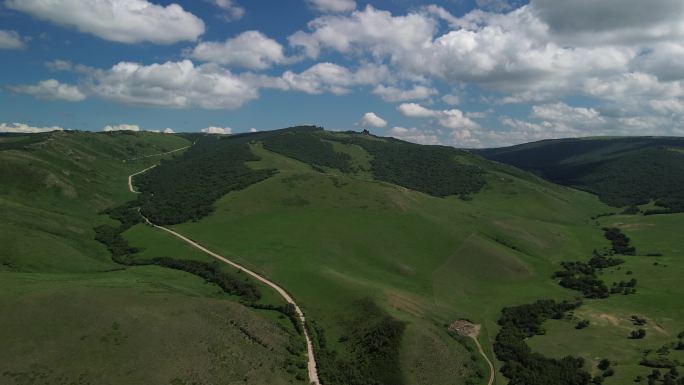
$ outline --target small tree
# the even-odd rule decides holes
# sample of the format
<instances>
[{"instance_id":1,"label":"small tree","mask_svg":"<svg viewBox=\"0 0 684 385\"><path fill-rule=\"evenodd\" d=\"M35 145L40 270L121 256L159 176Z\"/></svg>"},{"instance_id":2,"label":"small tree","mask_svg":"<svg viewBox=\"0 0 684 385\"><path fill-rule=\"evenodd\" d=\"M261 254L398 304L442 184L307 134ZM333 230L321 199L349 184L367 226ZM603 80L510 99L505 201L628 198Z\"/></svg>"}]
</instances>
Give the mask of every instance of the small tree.
<instances>
[{"instance_id":1,"label":"small tree","mask_svg":"<svg viewBox=\"0 0 684 385\"><path fill-rule=\"evenodd\" d=\"M632 331L630 335L630 338L633 339L643 339L646 335L646 331L643 329L637 329L639 330Z\"/></svg>"}]
</instances>

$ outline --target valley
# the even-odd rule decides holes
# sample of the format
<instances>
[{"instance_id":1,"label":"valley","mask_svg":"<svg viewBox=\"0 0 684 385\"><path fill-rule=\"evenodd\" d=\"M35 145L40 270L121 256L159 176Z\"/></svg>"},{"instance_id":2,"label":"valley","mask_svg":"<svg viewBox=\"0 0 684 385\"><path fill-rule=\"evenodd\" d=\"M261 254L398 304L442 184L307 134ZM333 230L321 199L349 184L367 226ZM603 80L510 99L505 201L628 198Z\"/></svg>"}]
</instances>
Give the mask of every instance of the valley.
<instances>
[{"instance_id":1,"label":"valley","mask_svg":"<svg viewBox=\"0 0 684 385\"><path fill-rule=\"evenodd\" d=\"M543 322L543 333L525 341L533 351L558 360L568 354L584 359L580 370L615 385L652 374L644 360L682 362L676 342L684 319L679 306L682 248L677 231L682 215L605 215L619 211L589 193L551 183L529 173L458 150L409 144L349 132L340 134L306 127L228 137L139 134L54 134L36 149L3 151L0 155L26 169L42 159L60 159L53 170L39 168L34 178L4 179L3 212L16 221L2 223L16 235L3 240L13 251L4 253L0 270L7 293L0 305L14 316L2 326L16 339L4 360L23 355L19 341L36 341L59 323L61 328L52 338L55 347L78 341L69 356L74 361L89 349L107 355L133 348L158 365L173 363L168 355L145 356L160 341L152 331L184 325L182 336L171 333L171 345L212 366L210 371L182 365L160 371L177 374L160 380L140 375L140 381L180 384L209 383L219 376L227 383L301 383L319 380L323 384L509 384L501 369L507 365L495 351L503 309L546 299L574 302L583 294L560 286L553 276L565 261L588 261L594 252L613 254L602 228L619 228L637 249L636 255L622 256L623 264L598 270L596 277L607 284L637 278L636 294L583 299L580 307ZM4 378L37 382L38 378L98 380L91 372L80 372L49 355L12 363ZM103 223L121 237L123 265L113 262L86 223ZM488 360L482 358L474 341L447 333L447 326L460 318L482 325L477 341ZM645 339L629 339L634 314L647 319ZM77 152L80 142L107 144L108 155ZM134 363L123 361L107 370L109 378L132 378L117 369ZM296 300L294 311L308 327L298 330L285 305ZM203 345L213 329L221 335L204 353L190 350ZM28 321L35 327L34 337L28 338L17 326ZM257 295L254 299L219 282L241 285ZM30 316L39 310L59 309L57 318ZM28 205L26 191L43 196L45 203ZM602 359L610 359L613 376L596 368ZM87 322L91 330L80 337L71 332ZM155 225L135 217L136 205ZM29 212L48 220L20 221ZM412 173L411 166L432 167L428 173ZM416 159L416 163L397 163L392 156ZM588 328L574 328L582 320L590 321ZM183 338L197 339L201 345L187 344ZM30 222L48 226L31 231ZM395 155L385 147L402 146ZM78 201L69 189L77 184ZM152 322L152 314L169 314ZM203 170L225 160L225 166ZM143 343L135 334L151 336Z\"/></svg>"}]
</instances>

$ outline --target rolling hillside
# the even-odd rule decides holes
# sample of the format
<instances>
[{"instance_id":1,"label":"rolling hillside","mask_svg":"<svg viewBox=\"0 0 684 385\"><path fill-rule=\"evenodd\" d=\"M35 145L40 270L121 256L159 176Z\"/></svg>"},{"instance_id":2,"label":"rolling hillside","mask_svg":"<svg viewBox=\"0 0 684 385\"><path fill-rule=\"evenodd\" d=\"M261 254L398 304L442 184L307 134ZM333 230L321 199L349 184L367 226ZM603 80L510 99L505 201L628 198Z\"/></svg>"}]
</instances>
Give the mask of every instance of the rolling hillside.
<instances>
[{"instance_id":1,"label":"rolling hillside","mask_svg":"<svg viewBox=\"0 0 684 385\"><path fill-rule=\"evenodd\" d=\"M322 380L328 383L365 383L358 378L370 378L379 383L444 383L460 377L459 383L478 382L487 375L483 362L470 363L468 348L449 336L443 325L464 317L484 325L481 338L489 353L498 329L496 322L503 306L534 300L545 295L571 299L572 295L548 278L561 260L589 254L593 248L604 246L601 232L592 227L591 217L608 209L591 195L554 185L517 170L488 162L465 152L444 147L428 147L352 133L332 133L311 128L299 129L207 140L224 142L225 148L248 147L259 160L247 160L251 173L268 172L271 177L218 199L206 217L176 225L172 228L277 281L300 301L317 335L326 342L319 348L319 363ZM157 197L171 207L171 189L160 195L144 186L168 172L171 180L180 181L177 171L196 161L191 152L136 179L143 192L144 214L154 217ZM363 330L397 349L379 354L364 353L368 340L356 335L354 330ZM196 151L208 157L208 148L198 141ZM296 141L300 146L277 146L280 141ZM388 371L396 375L392 378L381 377ZM398 322L398 329L383 329ZM185 187L179 183L174 188L184 192ZM194 182L192 189L203 189ZM347 379L340 373L351 373Z\"/></svg>"},{"instance_id":2,"label":"rolling hillside","mask_svg":"<svg viewBox=\"0 0 684 385\"><path fill-rule=\"evenodd\" d=\"M645 205L652 201L659 207L650 210L677 212L684 211L684 138L634 137L630 138L592 138L549 140L509 147L474 151L489 159L513 165L536 174L557 183L578 188L595 193L605 202L617 207Z\"/></svg>"},{"instance_id":3,"label":"rolling hillside","mask_svg":"<svg viewBox=\"0 0 684 385\"><path fill-rule=\"evenodd\" d=\"M122 133L104 134L57 132L25 137L0 138L0 289L0 337L3 347L0 351L0 384L170 384L216 383L227 378L237 382L286 384L294 380L294 374L287 373L292 326L266 311L261 314L240 304L236 297L225 294L216 286L185 272L153 266L126 267L114 262L105 246L95 240L94 226L115 223L101 212L135 198L127 189L127 176L158 162L160 157L148 156L191 145L189 141L176 136L147 133ZM162 236L161 241L143 251L143 258L172 250L174 255L206 261L207 257ZM159 239L161 233L144 234L146 241Z\"/></svg>"},{"instance_id":4,"label":"rolling hillside","mask_svg":"<svg viewBox=\"0 0 684 385\"><path fill-rule=\"evenodd\" d=\"M146 225L139 212L156 224L163 225L275 282L294 297L306 315L322 384L488 384L489 368L470 339L457 334L460 319L482 326L477 337L496 369L494 384L588 384L590 377L603 375L596 367L602 357L612 360L617 374L605 378L605 384L618 385L651 371L639 362L665 356L643 356L643 351L676 342L684 317L676 308L683 291L674 283L681 272L682 249L676 231L681 215L601 216L615 210L590 193L554 184L525 171L449 147L419 145L351 132L330 132L314 127L296 127L282 130L229 136L197 135L53 133L40 136L0 138L0 146L2 222L0 264L0 311L13 316L0 320L0 336L9 343L0 354L0 378L19 385L47 377L51 382L192 384L229 383L269 384L306 383L306 359L300 330L275 292L159 229ZM628 340L631 314L647 318L646 339ZM604 297L585 295L613 282L620 291ZM132 179L138 194L128 192L128 175L158 165ZM157 157L143 157L187 146L186 150ZM677 349L670 348L669 361L681 360ZM576 322L588 320L591 326L575 330ZM633 255L619 255L631 245L637 248ZM566 281L554 279L562 269ZM630 277L640 282L626 288ZM568 353L582 359L562 359Z\"/></svg>"}]
</instances>

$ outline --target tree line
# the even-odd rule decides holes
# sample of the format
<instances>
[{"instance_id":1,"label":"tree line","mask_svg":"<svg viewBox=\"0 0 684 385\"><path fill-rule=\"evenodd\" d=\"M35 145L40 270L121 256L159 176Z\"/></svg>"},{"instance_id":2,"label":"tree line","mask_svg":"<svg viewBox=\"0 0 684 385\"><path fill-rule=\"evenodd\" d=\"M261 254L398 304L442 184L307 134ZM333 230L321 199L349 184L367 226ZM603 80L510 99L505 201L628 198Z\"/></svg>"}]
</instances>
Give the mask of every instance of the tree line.
<instances>
[{"instance_id":1,"label":"tree line","mask_svg":"<svg viewBox=\"0 0 684 385\"><path fill-rule=\"evenodd\" d=\"M288 131L264 137L262 143L266 149L300 161L313 166L323 166L337 169L343 172L347 173L351 172L351 158L348 154L335 151L332 144L321 139L321 137L310 131Z\"/></svg>"},{"instance_id":2,"label":"tree line","mask_svg":"<svg viewBox=\"0 0 684 385\"><path fill-rule=\"evenodd\" d=\"M317 363L319 378L322 384L327 385L403 385L405 381L402 375L400 356L401 341L405 327L404 323L392 317L370 299L363 299L354 303L353 307L346 318L341 321L343 333L339 341L348 354L344 356L339 355L336 351L329 348L324 330L313 321L308 321L307 326L314 345Z\"/></svg>"},{"instance_id":3,"label":"tree line","mask_svg":"<svg viewBox=\"0 0 684 385\"><path fill-rule=\"evenodd\" d=\"M498 322L501 328L496 337L494 351L498 359L504 363L501 369L501 373L508 378L510 385L588 385L591 380L590 374L583 370L584 359L570 356L559 359L548 358L538 353L534 353L524 340L534 336L544 334L542 323L548 319L562 319L568 311L573 310L580 306L581 302L556 302L552 300L540 300L534 303L504 308Z\"/></svg>"},{"instance_id":4,"label":"tree line","mask_svg":"<svg viewBox=\"0 0 684 385\"><path fill-rule=\"evenodd\" d=\"M157 167L136 177L135 182L141 194L138 200L142 213L154 223L162 225L175 224L200 219L213 211L215 202L229 192L243 189L267 178L274 174L275 170L252 170L244 162L260 160L251 151L247 141L227 137L205 136L199 138L196 143L180 156L171 160L164 161Z\"/></svg>"},{"instance_id":5,"label":"tree line","mask_svg":"<svg viewBox=\"0 0 684 385\"><path fill-rule=\"evenodd\" d=\"M574 261L572 262L564 262L561 264L564 270L558 271L553 274L553 278L558 280L559 285L572 290L580 291L585 298L606 298L611 294L632 294L636 293L637 280L633 278L628 281L622 281L613 284L610 289L605 282L597 277L597 272L603 269L620 265L624 263L624 259L614 257L605 255L601 255L598 251L594 250L592 258L587 262ZM630 243L630 238L623 233L618 228L610 227L603 228L605 238L611 242L611 252L615 254L628 255L636 255L636 250Z\"/></svg>"},{"instance_id":6,"label":"tree line","mask_svg":"<svg viewBox=\"0 0 684 385\"><path fill-rule=\"evenodd\" d=\"M256 301L261 298L261 293L253 281L237 272L231 273L221 270L219 263L209 263L192 260L175 259L170 257L161 257L150 260L141 259L137 254L142 250L130 245L127 240L123 237L123 233L132 227L144 221L133 201L104 212L121 224L117 226L101 225L95 227L95 239L107 247L114 262L128 266L157 265L163 267L188 272L218 286L227 294L239 296L243 302L250 303Z\"/></svg>"},{"instance_id":7,"label":"tree line","mask_svg":"<svg viewBox=\"0 0 684 385\"><path fill-rule=\"evenodd\" d=\"M373 174L376 179L439 197L454 195L467 196L481 190L486 183L483 176L483 170L476 166L460 163L457 158L463 156L468 154L449 146L427 146L410 143L390 138L385 138L378 140L351 133L349 137L331 137L331 139L342 143L358 145L364 149L372 156L371 165Z\"/></svg>"}]
</instances>

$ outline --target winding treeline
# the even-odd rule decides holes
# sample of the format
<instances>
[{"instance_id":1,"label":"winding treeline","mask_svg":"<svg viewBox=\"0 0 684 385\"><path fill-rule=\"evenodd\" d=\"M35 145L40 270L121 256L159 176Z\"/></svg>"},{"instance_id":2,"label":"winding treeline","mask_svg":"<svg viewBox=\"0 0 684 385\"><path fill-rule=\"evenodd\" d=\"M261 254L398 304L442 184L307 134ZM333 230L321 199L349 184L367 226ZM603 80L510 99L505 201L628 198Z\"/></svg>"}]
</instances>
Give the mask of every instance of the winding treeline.
<instances>
[{"instance_id":1,"label":"winding treeline","mask_svg":"<svg viewBox=\"0 0 684 385\"><path fill-rule=\"evenodd\" d=\"M113 261L126 266L156 265L177 270L181 270L202 278L206 281L217 285L227 294L239 296L244 302L249 303L256 301L262 297L257 285L247 277L237 272L233 273L222 270L217 262L209 263L199 261L178 259L167 257L156 258L152 260L141 259L137 254L142 250L130 245L122 234L127 230L143 221L134 200L121 206L105 211L111 218L120 222L119 226L103 225L95 227L96 240L105 245L110 252Z\"/></svg>"},{"instance_id":2,"label":"winding treeline","mask_svg":"<svg viewBox=\"0 0 684 385\"><path fill-rule=\"evenodd\" d=\"M548 358L538 353L534 353L526 343L526 339L543 333L542 323L548 319L561 319L568 311L576 309L581 303L562 302L558 303L552 300L541 300L531 304L504 308L498 323L501 327L494 346L494 351L498 359L504 363L501 373L510 380L509 385L588 385L592 377L583 369L584 359L569 356L561 359Z\"/></svg>"},{"instance_id":3,"label":"winding treeline","mask_svg":"<svg viewBox=\"0 0 684 385\"><path fill-rule=\"evenodd\" d=\"M475 193L484 187L485 183L482 170L477 166L460 163L456 157L467 155L463 151L447 146L431 146L419 145L389 138L377 140L354 134L345 138L335 137L330 139L343 143L358 145L366 150L373 158L371 162L373 175L376 179L426 193L434 196L441 197L452 195L460 195L464 196Z\"/></svg>"},{"instance_id":4,"label":"winding treeline","mask_svg":"<svg viewBox=\"0 0 684 385\"><path fill-rule=\"evenodd\" d=\"M260 160L251 151L247 141L241 138L205 136L199 138L195 144L179 157L163 162L157 167L136 177L135 182L142 195L138 198L142 213L154 223L161 225L176 224L199 219L211 213L216 200L229 192L243 189L272 175L275 170L252 170L244 162Z\"/></svg>"},{"instance_id":5,"label":"winding treeline","mask_svg":"<svg viewBox=\"0 0 684 385\"><path fill-rule=\"evenodd\" d=\"M605 238L611 242L613 252L616 254L629 255L636 255L636 248L630 245L630 238L626 235L618 228L609 228L605 227L607 228L603 228Z\"/></svg>"},{"instance_id":6,"label":"winding treeline","mask_svg":"<svg viewBox=\"0 0 684 385\"><path fill-rule=\"evenodd\" d=\"M239 277L240 273L230 274L222 271L218 262L209 263L193 260L188 260L176 259L168 257L160 257L152 260L153 264L168 268L187 272L202 278L206 281L218 285L225 293L240 296L242 300L249 302L258 301L261 297L261 293L254 283L247 276Z\"/></svg>"}]
</instances>

